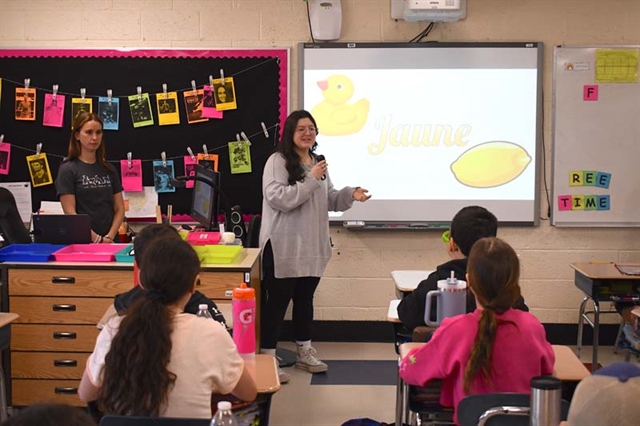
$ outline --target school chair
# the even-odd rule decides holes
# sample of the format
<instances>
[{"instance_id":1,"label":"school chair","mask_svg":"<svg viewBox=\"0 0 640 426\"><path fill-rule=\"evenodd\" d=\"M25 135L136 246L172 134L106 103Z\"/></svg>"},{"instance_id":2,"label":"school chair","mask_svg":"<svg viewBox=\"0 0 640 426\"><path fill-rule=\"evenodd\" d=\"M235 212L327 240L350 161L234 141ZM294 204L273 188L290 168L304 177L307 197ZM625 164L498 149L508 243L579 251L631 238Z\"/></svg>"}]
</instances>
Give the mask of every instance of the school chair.
<instances>
[{"instance_id":1,"label":"school chair","mask_svg":"<svg viewBox=\"0 0 640 426\"><path fill-rule=\"evenodd\" d=\"M203 419L173 418L158 418L130 416L119 416L110 415L102 417L98 426L209 426L211 420Z\"/></svg>"},{"instance_id":2,"label":"school chair","mask_svg":"<svg viewBox=\"0 0 640 426\"><path fill-rule=\"evenodd\" d=\"M457 411L459 426L528 426L530 414L530 395L522 393L492 393L490 394L482 394L470 395L466 397L459 403ZM561 420L566 420L569 408L569 404L564 398L561 402Z\"/></svg>"}]
</instances>

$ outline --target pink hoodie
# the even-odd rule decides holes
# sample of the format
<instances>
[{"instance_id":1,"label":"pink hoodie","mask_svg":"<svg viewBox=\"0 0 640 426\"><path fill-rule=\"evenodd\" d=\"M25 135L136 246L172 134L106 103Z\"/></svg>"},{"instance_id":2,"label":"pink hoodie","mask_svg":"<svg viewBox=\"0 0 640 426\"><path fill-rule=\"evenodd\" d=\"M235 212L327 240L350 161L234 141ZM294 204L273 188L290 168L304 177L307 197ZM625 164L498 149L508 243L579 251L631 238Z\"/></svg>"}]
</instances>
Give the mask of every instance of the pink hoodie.
<instances>
[{"instance_id":1,"label":"pink hoodie","mask_svg":"<svg viewBox=\"0 0 640 426\"><path fill-rule=\"evenodd\" d=\"M472 386L472 393L477 394L504 392L530 393L530 381L533 376L552 375L555 357L552 347L546 340L544 328L537 318L527 312L511 309L497 316L501 320L515 323L499 323L498 329L493 349L492 372L489 385L478 375ZM452 407L456 410L459 403L466 395L463 389L464 371L469 360L479 321L482 310L478 309L471 313L445 319L427 344L421 347L413 350L403 359L399 368L401 377L410 385L422 386L434 379L442 379L440 405L447 407ZM454 420L457 424L457 412L454 411Z\"/></svg>"}]
</instances>

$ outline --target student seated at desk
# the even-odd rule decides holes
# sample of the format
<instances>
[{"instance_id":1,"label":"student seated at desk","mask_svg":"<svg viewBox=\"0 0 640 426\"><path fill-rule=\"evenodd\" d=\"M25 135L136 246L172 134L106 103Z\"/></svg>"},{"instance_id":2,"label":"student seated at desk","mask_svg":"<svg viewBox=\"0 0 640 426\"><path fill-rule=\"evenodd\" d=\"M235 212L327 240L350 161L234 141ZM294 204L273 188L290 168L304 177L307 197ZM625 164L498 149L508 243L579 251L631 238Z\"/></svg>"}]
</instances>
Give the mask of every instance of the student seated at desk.
<instances>
[{"instance_id":1,"label":"student seated at desk","mask_svg":"<svg viewBox=\"0 0 640 426\"><path fill-rule=\"evenodd\" d=\"M253 401L257 394L257 388L253 378L237 351L236 346L226 329L218 322L184 313L184 308L194 291L200 270L200 261L192 247L182 240L156 239L145 250L140 278L146 289L144 296L128 309L126 317L113 317L100 332L93 352L89 357L78 391L81 401L98 401L106 414L124 415L199 418L211 418L211 399L213 394L233 394L242 400Z\"/></svg>"},{"instance_id":2,"label":"student seated at desk","mask_svg":"<svg viewBox=\"0 0 640 426\"><path fill-rule=\"evenodd\" d=\"M142 260L145 250L154 239L165 239L173 241L182 241L181 237L176 229L169 225L163 224L154 224L145 227L138 233L133 242L134 250L134 257L138 268L143 268ZM185 307L185 313L198 314L200 304L206 304L213 319L221 323L228 329L224 317L218 308L216 304L199 291L195 291L192 295ZM144 286L138 285L127 292L116 295L114 301L114 307L118 315L124 315L127 309L131 306L143 296L145 291ZM111 308L99 323L103 325L111 316L116 315Z\"/></svg>"},{"instance_id":3,"label":"student seated at desk","mask_svg":"<svg viewBox=\"0 0 640 426\"><path fill-rule=\"evenodd\" d=\"M5 188L0 188L0 233L4 240L4 244L0 242L0 248L2 245L17 244L28 244L32 242L28 231L23 223L18 210L15 198L11 192Z\"/></svg>"},{"instance_id":4,"label":"student seated at desk","mask_svg":"<svg viewBox=\"0 0 640 426\"><path fill-rule=\"evenodd\" d=\"M467 279L470 289L475 296L478 308L474 312L445 319L427 344L408 352L400 364L400 375L408 385L424 386L433 379L442 379L440 405L454 408L454 420L457 420L456 410L459 402L467 395L500 392L530 393L530 381L533 376L552 375L555 359L554 351L546 339L543 325L531 314L512 308L520 297L519 276L519 261L515 252L508 244L497 238L483 238L474 244L469 257Z\"/></svg>"},{"instance_id":5,"label":"student seated at desk","mask_svg":"<svg viewBox=\"0 0 640 426\"><path fill-rule=\"evenodd\" d=\"M429 291L438 290L437 283L450 277L452 270L457 280L465 280L465 275L467 271L467 258L475 242L482 238L489 237L495 237L497 233L497 218L490 212L481 206L467 206L460 210L452 220L450 231L450 237L447 247L448 253L452 260L438 266L436 271L430 274L427 279L422 281L414 291L406 295L401 301L397 309L398 315L404 326L412 330L419 326L425 326L426 296ZM473 312L476 308L476 303L472 293L467 291L467 312ZM529 310L521 296L515 302L514 307L524 311ZM436 298L433 298L431 310L431 320L436 322Z\"/></svg>"}]
</instances>

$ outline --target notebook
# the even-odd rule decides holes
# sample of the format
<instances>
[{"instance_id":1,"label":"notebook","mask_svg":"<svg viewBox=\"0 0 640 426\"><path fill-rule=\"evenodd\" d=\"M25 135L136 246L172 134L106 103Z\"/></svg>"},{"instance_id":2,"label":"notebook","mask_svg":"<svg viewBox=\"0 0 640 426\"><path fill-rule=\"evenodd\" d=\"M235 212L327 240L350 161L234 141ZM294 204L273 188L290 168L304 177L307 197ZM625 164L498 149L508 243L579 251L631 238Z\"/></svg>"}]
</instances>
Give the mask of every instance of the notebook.
<instances>
[{"instance_id":1,"label":"notebook","mask_svg":"<svg viewBox=\"0 0 640 426\"><path fill-rule=\"evenodd\" d=\"M38 243L59 244L86 244L91 243L91 220L90 216L84 214L72 215L50 215L33 215L34 242Z\"/></svg>"},{"instance_id":2,"label":"notebook","mask_svg":"<svg viewBox=\"0 0 640 426\"><path fill-rule=\"evenodd\" d=\"M616 268L622 273L626 275L633 275L637 276L640 275L640 265L631 265L615 264Z\"/></svg>"}]
</instances>

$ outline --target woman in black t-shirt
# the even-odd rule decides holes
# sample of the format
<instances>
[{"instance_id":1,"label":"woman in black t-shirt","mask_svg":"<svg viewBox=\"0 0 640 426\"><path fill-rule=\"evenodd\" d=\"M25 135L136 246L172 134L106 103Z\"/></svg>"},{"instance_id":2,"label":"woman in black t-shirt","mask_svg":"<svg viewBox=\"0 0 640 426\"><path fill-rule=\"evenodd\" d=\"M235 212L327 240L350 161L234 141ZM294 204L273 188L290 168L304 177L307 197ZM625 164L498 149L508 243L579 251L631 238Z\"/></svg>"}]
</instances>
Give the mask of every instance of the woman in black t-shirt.
<instances>
[{"instance_id":1,"label":"woman in black t-shirt","mask_svg":"<svg viewBox=\"0 0 640 426\"><path fill-rule=\"evenodd\" d=\"M73 129L70 139L68 156L61 166L55 184L65 214L88 214L92 221L92 241L99 243L112 243L117 236L119 228L124 218L124 203L122 193L122 185L114 167L107 163L105 147L103 141L103 122L97 114L82 111L74 120Z\"/></svg>"}]
</instances>

